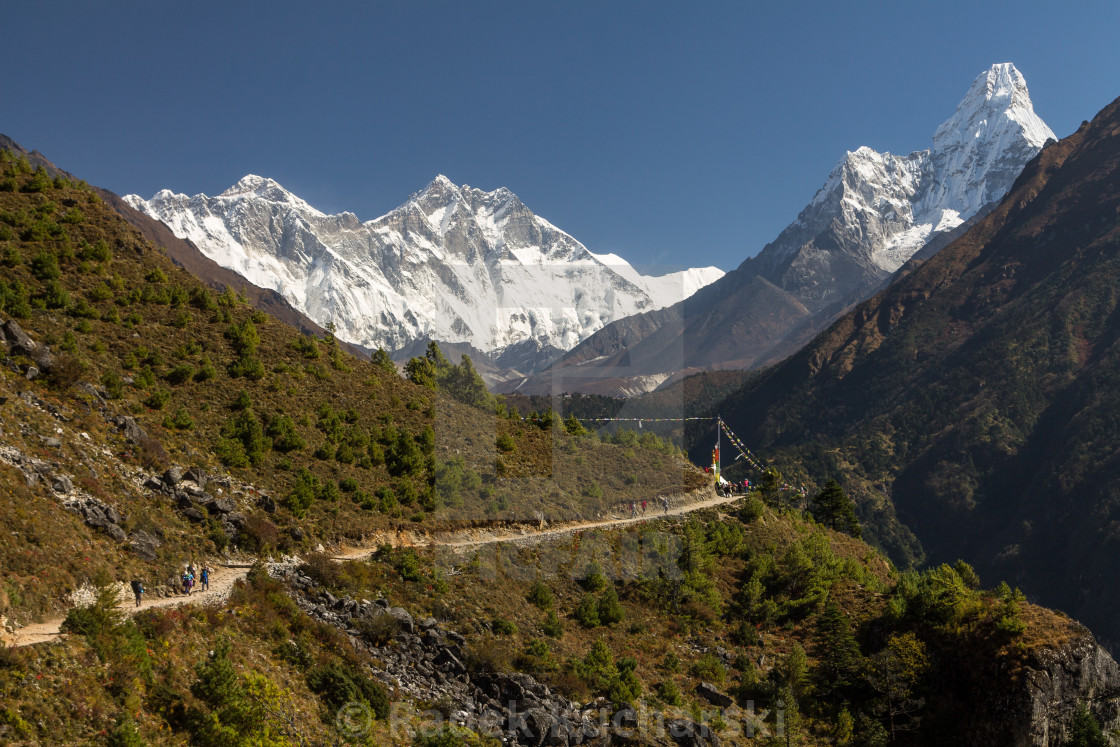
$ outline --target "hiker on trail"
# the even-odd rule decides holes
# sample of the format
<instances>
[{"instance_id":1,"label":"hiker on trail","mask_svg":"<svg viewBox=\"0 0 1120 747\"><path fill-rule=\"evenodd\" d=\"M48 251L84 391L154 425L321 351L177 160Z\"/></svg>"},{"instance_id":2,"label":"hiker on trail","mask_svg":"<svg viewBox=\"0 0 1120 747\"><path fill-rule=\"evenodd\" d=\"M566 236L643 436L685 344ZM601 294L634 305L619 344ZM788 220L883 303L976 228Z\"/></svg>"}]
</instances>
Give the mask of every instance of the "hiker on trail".
<instances>
[{"instance_id":1,"label":"hiker on trail","mask_svg":"<svg viewBox=\"0 0 1120 747\"><path fill-rule=\"evenodd\" d=\"M667 496L663 496L661 499L664 509L664 513L667 514L669 509L669 500Z\"/></svg>"},{"instance_id":2,"label":"hiker on trail","mask_svg":"<svg viewBox=\"0 0 1120 747\"><path fill-rule=\"evenodd\" d=\"M144 591L143 582L139 579L134 579L130 584L135 597L135 606L140 608Z\"/></svg>"},{"instance_id":3,"label":"hiker on trail","mask_svg":"<svg viewBox=\"0 0 1120 747\"><path fill-rule=\"evenodd\" d=\"M647 514L646 513L647 507L647 502L648 501L644 500L641 503L641 510L643 515Z\"/></svg>"},{"instance_id":4,"label":"hiker on trail","mask_svg":"<svg viewBox=\"0 0 1120 747\"><path fill-rule=\"evenodd\" d=\"M636 515L636 504L633 500L630 503L630 512L631 518L635 517Z\"/></svg>"},{"instance_id":5,"label":"hiker on trail","mask_svg":"<svg viewBox=\"0 0 1120 747\"><path fill-rule=\"evenodd\" d=\"M193 565L193 562L188 564L186 571L188 575L189 575L193 578L195 575L196 571Z\"/></svg>"},{"instance_id":6,"label":"hiker on trail","mask_svg":"<svg viewBox=\"0 0 1120 747\"><path fill-rule=\"evenodd\" d=\"M201 576L200 576L202 587L202 591L208 591L209 585L209 574L210 572L208 566L204 565L201 569Z\"/></svg>"},{"instance_id":7,"label":"hiker on trail","mask_svg":"<svg viewBox=\"0 0 1120 747\"><path fill-rule=\"evenodd\" d=\"M184 572L182 578L183 594L189 596L190 596L193 579L192 575L188 572Z\"/></svg>"}]
</instances>

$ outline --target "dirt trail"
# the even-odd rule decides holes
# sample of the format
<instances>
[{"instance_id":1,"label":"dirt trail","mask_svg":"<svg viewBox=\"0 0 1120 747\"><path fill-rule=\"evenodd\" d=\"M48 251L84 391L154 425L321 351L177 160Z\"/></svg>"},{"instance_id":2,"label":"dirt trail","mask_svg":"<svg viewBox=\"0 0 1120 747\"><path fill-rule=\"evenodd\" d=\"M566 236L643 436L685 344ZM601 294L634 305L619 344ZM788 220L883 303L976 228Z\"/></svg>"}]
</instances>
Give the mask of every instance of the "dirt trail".
<instances>
[{"instance_id":1,"label":"dirt trail","mask_svg":"<svg viewBox=\"0 0 1120 747\"><path fill-rule=\"evenodd\" d=\"M671 506L668 512L653 508L652 502L646 514L633 517L614 517L603 520L562 524L543 529L502 532L471 530L434 536L425 536L417 534L398 534L391 538L397 545L467 547L502 542L531 541L599 528L646 522L728 504L740 499L741 494L728 497L715 496L696 502ZM248 568L240 566L219 566L212 570L209 591L195 591L189 596L178 595L164 598L145 599L140 607L135 607L132 595L128 593L118 609L130 615L145 609L216 602L225 598L236 581L246 577ZM23 646L60 639L59 628L65 618L60 616L19 628L13 635L0 630L0 643L12 646ZM343 547L333 558L340 561L358 559L368 556L381 542L375 541L361 547L351 548Z\"/></svg>"},{"instance_id":2,"label":"dirt trail","mask_svg":"<svg viewBox=\"0 0 1120 747\"><path fill-rule=\"evenodd\" d=\"M207 591L196 590L189 595L176 595L164 598L149 598L147 593L140 607L136 607L131 590L127 594L121 593L122 601L118 609L129 615L151 608L173 607L185 604L200 604L219 601L225 598L237 580L245 577L247 568L218 566L211 571L209 587ZM62 616L49 619L39 623L33 623L19 629L12 635L0 630L0 642L13 646L21 646L59 639L59 627L65 618Z\"/></svg>"}]
</instances>

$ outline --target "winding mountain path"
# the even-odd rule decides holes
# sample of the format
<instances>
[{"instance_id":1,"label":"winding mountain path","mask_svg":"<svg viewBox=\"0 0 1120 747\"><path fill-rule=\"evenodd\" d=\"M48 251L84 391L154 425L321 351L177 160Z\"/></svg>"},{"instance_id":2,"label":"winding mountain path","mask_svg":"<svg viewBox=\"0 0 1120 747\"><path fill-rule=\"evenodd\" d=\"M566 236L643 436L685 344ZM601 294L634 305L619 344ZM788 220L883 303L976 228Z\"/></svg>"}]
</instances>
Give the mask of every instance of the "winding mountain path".
<instances>
[{"instance_id":1,"label":"winding mountain path","mask_svg":"<svg viewBox=\"0 0 1120 747\"><path fill-rule=\"evenodd\" d=\"M649 509L646 514L633 517L614 517L602 520L562 524L538 530L499 532L484 530L467 530L431 536L410 532L379 536L376 541L357 547L344 547L331 558L338 561L355 560L366 556L386 540L394 545L424 547L439 546L464 548L502 542L529 542L601 528L643 523L669 517L681 516L700 510L726 505L741 499L742 495L723 497L714 495L704 500L671 506L668 511ZM122 612L130 615L145 609L180 606L184 604L202 604L221 601L227 597L235 582L246 577L249 565L219 565L212 571L209 590L161 598L145 599L140 607L135 607L131 591L122 592L122 602L119 607ZM66 616L58 616L20 628L12 635L0 630L0 643L14 647L59 640L60 627Z\"/></svg>"}]
</instances>

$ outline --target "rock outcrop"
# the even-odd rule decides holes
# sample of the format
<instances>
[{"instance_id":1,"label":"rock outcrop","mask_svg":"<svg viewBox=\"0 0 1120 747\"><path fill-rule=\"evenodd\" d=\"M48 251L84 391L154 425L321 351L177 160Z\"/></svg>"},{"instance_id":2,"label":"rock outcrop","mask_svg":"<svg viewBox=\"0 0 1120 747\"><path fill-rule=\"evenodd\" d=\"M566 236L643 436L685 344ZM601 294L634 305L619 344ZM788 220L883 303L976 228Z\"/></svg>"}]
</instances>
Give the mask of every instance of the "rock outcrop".
<instances>
[{"instance_id":1,"label":"rock outcrop","mask_svg":"<svg viewBox=\"0 0 1120 747\"><path fill-rule=\"evenodd\" d=\"M430 617L417 622L404 608L390 606L386 600L359 600L348 597L338 598L317 586L311 578L292 566L274 565L269 572L287 582L298 605L312 617L345 631L355 647L368 652L385 666L370 673L405 697L418 702L449 704L447 717L454 723L502 733L504 743L536 747L561 747L614 744L610 732L627 732L637 729L638 715L630 706L599 700L583 704L566 699L526 673L490 671L467 667L466 638L457 632L445 629ZM705 726L684 718L665 722L664 743L695 747L719 747L719 738Z\"/></svg>"}]
</instances>

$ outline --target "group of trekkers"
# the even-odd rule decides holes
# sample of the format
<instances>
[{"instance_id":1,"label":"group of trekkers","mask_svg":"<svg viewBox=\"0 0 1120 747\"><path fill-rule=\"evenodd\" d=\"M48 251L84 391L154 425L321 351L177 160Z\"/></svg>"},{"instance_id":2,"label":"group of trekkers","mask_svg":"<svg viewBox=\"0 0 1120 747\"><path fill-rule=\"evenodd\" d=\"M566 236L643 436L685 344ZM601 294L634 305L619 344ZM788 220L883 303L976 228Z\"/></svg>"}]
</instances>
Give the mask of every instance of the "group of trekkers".
<instances>
[{"instance_id":1,"label":"group of trekkers","mask_svg":"<svg viewBox=\"0 0 1120 747\"><path fill-rule=\"evenodd\" d=\"M745 494L751 491L753 486L749 479L744 479L741 481L722 481L718 488L718 493L722 496L727 497L738 494Z\"/></svg>"},{"instance_id":2,"label":"group of trekkers","mask_svg":"<svg viewBox=\"0 0 1120 747\"><path fill-rule=\"evenodd\" d=\"M183 594L189 596L196 585L196 570L191 562L187 566L181 578ZM198 581L201 582L201 591L207 591L209 588L209 581L210 569L204 565L198 572Z\"/></svg>"},{"instance_id":3,"label":"group of trekkers","mask_svg":"<svg viewBox=\"0 0 1120 747\"><path fill-rule=\"evenodd\" d=\"M196 569L191 561L186 567L180 579L182 594L189 596L196 585ZM143 581L138 578L131 581L130 585L135 598L135 606L140 608L143 595L146 591ZM201 591L208 591L211 570L207 565L203 565L197 572L197 578L201 585Z\"/></svg>"},{"instance_id":4,"label":"group of trekkers","mask_svg":"<svg viewBox=\"0 0 1120 747\"><path fill-rule=\"evenodd\" d=\"M622 504L622 513L626 514L628 510L630 518L636 518L639 514L643 516L646 515L649 501L643 500L641 501L631 501L627 504ZM669 509L669 498L666 496L660 496L657 501L662 505L663 513L667 514Z\"/></svg>"}]
</instances>

